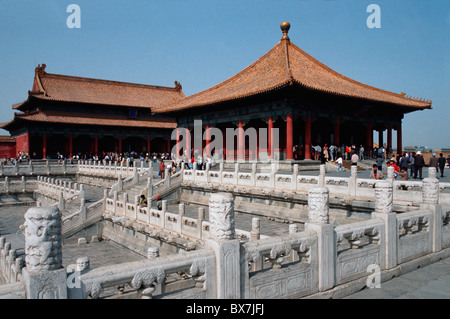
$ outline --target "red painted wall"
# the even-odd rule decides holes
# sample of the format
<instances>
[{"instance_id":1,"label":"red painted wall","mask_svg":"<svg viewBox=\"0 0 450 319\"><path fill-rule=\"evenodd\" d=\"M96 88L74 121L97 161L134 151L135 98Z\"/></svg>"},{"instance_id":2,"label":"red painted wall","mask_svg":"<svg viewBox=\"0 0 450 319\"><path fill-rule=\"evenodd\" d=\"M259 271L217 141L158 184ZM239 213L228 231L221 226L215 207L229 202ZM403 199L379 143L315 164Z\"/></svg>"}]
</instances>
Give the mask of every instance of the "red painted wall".
<instances>
[{"instance_id":1,"label":"red painted wall","mask_svg":"<svg viewBox=\"0 0 450 319\"><path fill-rule=\"evenodd\" d=\"M16 141L16 153L21 152L29 153L29 134L27 133L20 136L15 137Z\"/></svg>"},{"instance_id":2,"label":"red painted wall","mask_svg":"<svg viewBox=\"0 0 450 319\"><path fill-rule=\"evenodd\" d=\"M7 159L9 159L16 156L16 147L15 143L5 142L0 142L0 160L4 158L6 155Z\"/></svg>"}]
</instances>

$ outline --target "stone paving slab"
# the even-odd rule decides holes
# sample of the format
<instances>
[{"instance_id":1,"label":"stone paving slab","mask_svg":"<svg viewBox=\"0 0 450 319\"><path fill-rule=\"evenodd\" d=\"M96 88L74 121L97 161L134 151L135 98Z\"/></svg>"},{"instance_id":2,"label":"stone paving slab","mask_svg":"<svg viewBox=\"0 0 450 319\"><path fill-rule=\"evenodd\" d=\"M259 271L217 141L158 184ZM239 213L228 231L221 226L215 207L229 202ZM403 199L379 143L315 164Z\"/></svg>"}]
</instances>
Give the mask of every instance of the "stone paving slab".
<instances>
[{"instance_id":1,"label":"stone paving slab","mask_svg":"<svg viewBox=\"0 0 450 319\"><path fill-rule=\"evenodd\" d=\"M450 257L438 262L413 271L396 278L390 280L381 284L380 288L365 289L353 295L345 297L344 299L450 299Z\"/></svg>"},{"instance_id":2,"label":"stone paving slab","mask_svg":"<svg viewBox=\"0 0 450 319\"><path fill-rule=\"evenodd\" d=\"M92 269L107 266L123 263L141 260L146 258L125 248L106 240L104 241L94 242L80 245L76 244L69 244L63 245L63 265L66 269L70 265L75 265L77 258L87 256L90 260L90 268Z\"/></svg>"}]
</instances>

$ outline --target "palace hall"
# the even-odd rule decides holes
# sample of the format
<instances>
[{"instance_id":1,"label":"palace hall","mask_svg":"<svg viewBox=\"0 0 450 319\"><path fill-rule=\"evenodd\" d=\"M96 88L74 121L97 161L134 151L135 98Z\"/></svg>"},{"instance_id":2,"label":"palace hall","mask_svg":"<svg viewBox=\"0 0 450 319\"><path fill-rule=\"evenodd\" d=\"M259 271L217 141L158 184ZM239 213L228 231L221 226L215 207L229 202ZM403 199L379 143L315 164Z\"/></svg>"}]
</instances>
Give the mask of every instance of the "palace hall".
<instances>
[{"instance_id":1,"label":"palace hall","mask_svg":"<svg viewBox=\"0 0 450 319\"><path fill-rule=\"evenodd\" d=\"M291 25L284 21L281 25L282 38L272 49L243 70L226 80L206 90L187 96L183 94L181 85L175 81L175 87L163 87L93 79L47 73L45 64L36 68L33 87L25 101L12 107L17 111L11 121L0 125L16 139L16 151L28 152L32 158L45 158L59 153L69 156L80 153L123 152L151 153L156 152L169 152L178 140L171 140L173 130L177 128L193 131L194 121L201 120L206 138L204 145L208 145L211 139L210 128L219 128L223 133L223 146L227 145L225 128L237 128L236 149L223 149L223 157L242 159L251 157L244 131L248 128L255 128L257 132L266 132L267 148L257 150L268 153L269 157L285 160L294 160L294 150L297 146L303 149L301 159L311 159L311 145L362 145L367 149L373 149L374 132L378 132L378 145L386 144L388 149L392 148L392 133L396 131L398 150L402 150L402 121L405 114L431 108L431 101L391 92L364 84L338 73L314 58L290 41L288 34ZM273 132L278 128L279 138L275 144ZM204 152L219 152L206 147ZM192 139L188 138L185 142L192 146ZM383 141L383 131L386 131L387 140Z\"/></svg>"}]
</instances>

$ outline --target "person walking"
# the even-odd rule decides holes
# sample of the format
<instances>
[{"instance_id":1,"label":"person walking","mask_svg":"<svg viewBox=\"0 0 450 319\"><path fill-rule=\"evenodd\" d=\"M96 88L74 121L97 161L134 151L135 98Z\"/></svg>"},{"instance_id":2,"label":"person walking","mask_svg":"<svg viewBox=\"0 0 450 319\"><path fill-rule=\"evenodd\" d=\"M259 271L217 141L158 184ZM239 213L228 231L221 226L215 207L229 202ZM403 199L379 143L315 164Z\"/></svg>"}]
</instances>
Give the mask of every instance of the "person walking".
<instances>
[{"instance_id":1,"label":"person walking","mask_svg":"<svg viewBox=\"0 0 450 319\"><path fill-rule=\"evenodd\" d=\"M344 171L342 164L343 162L342 156L339 153L338 157L339 156L337 160L338 166L337 170L339 173L340 169L342 171Z\"/></svg>"},{"instance_id":2,"label":"person walking","mask_svg":"<svg viewBox=\"0 0 450 319\"><path fill-rule=\"evenodd\" d=\"M415 152L412 152L409 157L410 167L410 176L413 177L415 173L415 156L416 156Z\"/></svg>"},{"instance_id":3,"label":"person walking","mask_svg":"<svg viewBox=\"0 0 450 319\"><path fill-rule=\"evenodd\" d=\"M329 149L331 161L334 161L334 156L335 158L334 154L335 150L335 146L332 144Z\"/></svg>"},{"instance_id":4,"label":"person walking","mask_svg":"<svg viewBox=\"0 0 450 319\"><path fill-rule=\"evenodd\" d=\"M444 175L443 174L446 162L446 160L443 156L443 153L439 153L440 157L438 159L438 164L440 172L440 177L444 177Z\"/></svg>"},{"instance_id":5,"label":"person walking","mask_svg":"<svg viewBox=\"0 0 450 319\"><path fill-rule=\"evenodd\" d=\"M159 168L161 179L164 179L165 178L164 173L165 175L165 165L163 160L162 160L159 166Z\"/></svg>"},{"instance_id":6,"label":"person walking","mask_svg":"<svg viewBox=\"0 0 450 319\"><path fill-rule=\"evenodd\" d=\"M364 160L364 148L361 144L359 150L359 158L360 160Z\"/></svg>"},{"instance_id":7,"label":"person walking","mask_svg":"<svg viewBox=\"0 0 450 319\"><path fill-rule=\"evenodd\" d=\"M418 151L416 155L415 162L415 172L414 179L417 179L418 174L419 175L419 179L422 179L422 169L425 165L424 159L421 153L421 151Z\"/></svg>"},{"instance_id":8,"label":"person walking","mask_svg":"<svg viewBox=\"0 0 450 319\"><path fill-rule=\"evenodd\" d=\"M433 167L437 169L435 170L438 171L438 158L436 157L436 153L433 153L432 156L429 161L429 167Z\"/></svg>"},{"instance_id":9,"label":"person walking","mask_svg":"<svg viewBox=\"0 0 450 319\"><path fill-rule=\"evenodd\" d=\"M382 171L382 168L384 160L383 159L381 155L378 155L376 160L376 164L378 168L378 170Z\"/></svg>"},{"instance_id":10,"label":"person walking","mask_svg":"<svg viewBox=\"0 0 450 319\"><path fill-rule=\"evenodd\" d=\"M407 172L408 169L409 159L408 153L404 153L402 157L400 158L398 162L400 170L404 169Z\"/></svg>"}]
</instances>

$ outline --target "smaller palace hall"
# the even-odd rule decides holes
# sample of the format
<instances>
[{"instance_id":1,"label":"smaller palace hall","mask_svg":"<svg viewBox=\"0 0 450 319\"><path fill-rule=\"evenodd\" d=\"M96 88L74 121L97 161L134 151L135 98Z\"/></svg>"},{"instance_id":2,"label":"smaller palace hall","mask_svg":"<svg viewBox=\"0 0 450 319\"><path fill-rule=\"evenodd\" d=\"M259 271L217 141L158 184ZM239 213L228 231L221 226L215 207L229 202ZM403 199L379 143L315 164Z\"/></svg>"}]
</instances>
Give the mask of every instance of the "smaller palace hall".
<instances>
[{"instance_id":1,"label":"smaller palace hall","mask_svg":"<svg viewBox=\"0 0 450 319\"><path fill-rule=\"evenodd\" d=\"M153 86L46 73L46 64L38 66L35 71L33 86L25 101L12 106L17 111L12 120L0 126L9 132L16 142L16 152L30 153L31 158L45 158L54 156L58 153L70 157L76 154L98 154L104 152L122 152L153 153L170 152L176 141L171 139L173 130L179 127L193 131L195 121L201 119L207 145L210 138L209 130L214 127L223 131L223 146L227 145L225 128L239 128L236 138L235 149L220 150L226 159L247 158L251 156L244 132L246 128L253 127L258 132L266 132L267 149L262 150L272 157L289 160L294 158L294 146L301 146L304 151L302 158L311 159L311 146L317 144L352 145L362 145L367 149L373 149L374 132L378 132L378 145L386 144L391 149L393 129L397 134L397 149L402 150L402 121L405 114L431 108L431 101L408 96L404 93L393 93L358 82L334 71L311 56L290 41L288 34L291 25L284 21L281 25L282 38L273 48L249 66L225 81L198 93L188 96L183 94L181 85L176 81L174 87ZM278 142L274 143L273 128L278 128L279 135ZM383 141L383 131L387 131L387 140ZM192 139L187 139L187 143L192 145Z\"/></svg>"}]
</instances>

